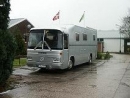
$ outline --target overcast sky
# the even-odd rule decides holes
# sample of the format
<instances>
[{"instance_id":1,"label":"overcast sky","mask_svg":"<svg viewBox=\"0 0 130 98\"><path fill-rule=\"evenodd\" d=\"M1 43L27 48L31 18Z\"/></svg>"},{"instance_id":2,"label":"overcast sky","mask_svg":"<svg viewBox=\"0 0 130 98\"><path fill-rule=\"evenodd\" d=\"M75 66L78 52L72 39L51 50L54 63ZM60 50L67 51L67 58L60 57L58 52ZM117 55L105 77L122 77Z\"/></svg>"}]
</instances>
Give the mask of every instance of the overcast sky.
<instances>
[{"instance_id":1,"label":"overcast sky","mask_svg":"<svg viewBox=\"0 0 130 98\"><path fill-rule=\"evenodd\" d=\"M130 0L11 0L11 6L10 17L11 19L20 18L25 18L29 20L35 27L43 27L47 25L55 25L59 24L59 20L54 21L52 20L53 18L60 9L60 24L73 24L81 26L84 26L84 20L79 23L79 21L85 10L85 26L91 27L100 30L105 30L118 29L118 26L117 28L116 24L121 25L123 17L126 17L124 16L128 15L128 9L130 9Z\"/></svg>"}]
</instances>

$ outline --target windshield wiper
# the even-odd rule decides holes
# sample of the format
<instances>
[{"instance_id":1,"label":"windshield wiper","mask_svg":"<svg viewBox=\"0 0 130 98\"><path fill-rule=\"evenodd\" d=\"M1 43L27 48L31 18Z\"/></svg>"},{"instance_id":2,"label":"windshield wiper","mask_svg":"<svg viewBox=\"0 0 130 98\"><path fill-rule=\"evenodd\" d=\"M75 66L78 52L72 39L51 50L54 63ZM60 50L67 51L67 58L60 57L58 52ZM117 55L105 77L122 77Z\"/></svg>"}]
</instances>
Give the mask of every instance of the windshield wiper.
<instances>
[{"instance_id":1,"label":"windshield wiper","mask_svg":"<svg viewBox=\"0 0 130 98\"><path fill-rule=\"evenodd\" d=\"M35 47L34 49L35 51L37 47L42 43L44 44L45 43L49 50L51 51L51 49L47 42L46 41L42 42L41 40ZM43 47L43 45L41 46ZM42 48L42 49L43 49L44 48Z\"/></svg>"},{"instance_id":2,"label":"windshield wiper","mask_svg":"<svg viewBox=\"0 0 130 98\"><path fill-rule=\"evenodd\" d=\"M41 40L34 48L35 51L36 49L42 42Z\"/></svg>"},{"instance_id":3,"label":"windshield wiper","mask_svg":"<svg viewBox=\"0 0 130 98\"><path fill-rule=\"evenodd\" d=\"M44 42L50 51L51 51L51 49L47 42L45 40Z\"/></svg>"}]
</instances>

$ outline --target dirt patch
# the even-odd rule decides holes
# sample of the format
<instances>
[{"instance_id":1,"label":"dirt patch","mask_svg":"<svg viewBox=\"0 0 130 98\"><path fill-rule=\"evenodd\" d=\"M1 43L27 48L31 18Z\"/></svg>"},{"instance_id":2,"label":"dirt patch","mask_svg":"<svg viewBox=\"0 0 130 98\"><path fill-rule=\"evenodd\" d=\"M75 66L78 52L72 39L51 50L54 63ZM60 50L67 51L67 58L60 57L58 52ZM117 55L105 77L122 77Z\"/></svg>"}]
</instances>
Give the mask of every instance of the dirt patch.
<instances>
[{"instance_id":1,"label":"dirt patch","mask_svg":"<svg viewBox=\"0 0 130 98\"><path fill-rule=\"evenodd\" d=\"M0 94L2 92L6 92L4 91L10 90L16 88L16 85L19 84L20 81L24 79L23 76L17 75L11 75L10 77L4 85L0 86Z\"/></svg>"},{"instance_id":2,"label":"dirt patch","mask_svg":"<svg viewBox=\"0 0 130 98\"><path fill-rule=\"evenodd\" d=\"M3 86L0 86L0 93L5 92L9 90L10 90L21 87L28 85L35 84L43 82L36 79L32 79L32 77L20 75L11 75L9 79L7 81Z\"/></svg>"}]
</instances>

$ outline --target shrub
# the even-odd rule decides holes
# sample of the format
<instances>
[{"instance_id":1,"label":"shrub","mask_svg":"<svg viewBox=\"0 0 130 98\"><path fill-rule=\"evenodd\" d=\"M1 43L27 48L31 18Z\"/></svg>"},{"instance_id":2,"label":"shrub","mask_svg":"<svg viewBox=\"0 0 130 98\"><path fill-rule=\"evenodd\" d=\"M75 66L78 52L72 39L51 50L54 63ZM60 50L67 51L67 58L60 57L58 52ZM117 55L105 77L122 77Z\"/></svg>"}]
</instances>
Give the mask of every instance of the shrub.
<instances>
[{"instance_id":1,"label":"shrub","mask_svg":"<svg viewBox=\"0 0 130 98\"><path fill-rule=\"evenodd\" d=\"M14 39L10 33L9 32L0 30L0 44L1 42L0 47L0 85L4 84L5 82L9 77L12 72L12 69L14 57L16 48L16 44Z\"/></svg>"},{"instance_id":2,"label":"shrub","mask_svg":"<svg viewBox=\"0 0 130 98\"><path fill-rule=\"evenodd\" d=\"M109 52L104 53L98 52L97 55L97 59L109 59L111 56Z\"/></svg>"},{"instance_id":3,"label":"shrub","mask_svg":"<svg viewBox=\"0 0 130 98\"><path fill-rule=\"evenodd\" d=\"M99 52L97 54L97 59L102 59L102 54L103 53Z\"/></svg>"},{"instance_id":4,"label":"shrub","mask_svg":"<svg viewBox=\"0 0 130 98\"><path fill-rule=\"evenodd\" d=\"M15 31L11 32L11 34L12 32L15 39L17 46L16 52L16 56L22 55L26 55L26 48L25 43L19 30L16 29Z\"/></svg>"},{"instance_id":5,"label":"shrub","mask_svg":"<svg viewBox=\"0 0 130 98\"><path fill-rule=\"evenodd\" d=\"M12 72L13 61L15 53L16 45L14 39L11 34L7 31L9 18L10 4L10 0L1 0L0 3L1 7L0 5L0 85L4 84L9 77Z\"/></svg>"},{"instance_id":6,"label":"shrub","mask_svg":"<svg viewBox=\"0 0 130 98\"><path fill-rule=\"evenodd\" d=\"M110 53L107 51L105 55L104 59L109 59L110 57Z\"/></svg>"}]
</instances>

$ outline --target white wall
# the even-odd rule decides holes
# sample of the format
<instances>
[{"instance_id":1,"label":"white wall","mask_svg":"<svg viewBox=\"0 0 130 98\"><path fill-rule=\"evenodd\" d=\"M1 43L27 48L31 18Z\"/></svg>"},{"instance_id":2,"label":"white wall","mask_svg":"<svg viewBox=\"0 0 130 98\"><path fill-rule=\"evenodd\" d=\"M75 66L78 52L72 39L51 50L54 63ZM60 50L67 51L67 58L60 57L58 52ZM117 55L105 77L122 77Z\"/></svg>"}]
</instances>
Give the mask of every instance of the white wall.
<instances>
[{"instance_id":1,"label":"white wall","mask_svg":"<svg viewBox=\"0 0 130 98\"><path fill-rule=\"evenodd\" d=\"M111 52L119 52L120 50L120 39L104 39L104 52L108 52L106 51ZM124 41L125 40L121 39L121 52L124 52Z\"/></svg>"},{"instance_id":2,"label":"white wall","mask_svg":"<svg viewBox=\"0 0 130 98\"><path fill-rule=\"evenodd\" d=\"M119 30L98 30L97 33L97 38L120 38L120 35ZM121 37L123 37L122 35Z\"/></svg>"}]
</instances>

